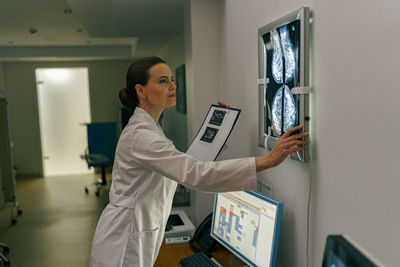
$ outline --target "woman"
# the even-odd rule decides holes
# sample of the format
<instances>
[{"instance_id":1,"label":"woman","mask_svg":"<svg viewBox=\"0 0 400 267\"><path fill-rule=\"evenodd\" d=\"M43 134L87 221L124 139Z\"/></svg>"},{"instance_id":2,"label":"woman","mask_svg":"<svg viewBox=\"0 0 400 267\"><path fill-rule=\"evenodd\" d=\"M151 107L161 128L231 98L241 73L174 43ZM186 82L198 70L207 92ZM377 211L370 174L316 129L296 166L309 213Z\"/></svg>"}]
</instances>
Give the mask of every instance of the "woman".
<instances>
[{"instance_id":1,"label":"woman","mask_svg":"<svg viewBox=\"0 0 400 267\"><path fill-rule=\"evenodd\" d=\"M127 107L135 111L121 134L116 151L112 175L112 183L109 196L111 201L104 210L98 224L92 245L91 266L153 266L163 239L165 226L170 212L174 193L178 182L194 190L213 192L252 190L256 189L256 173L279 164L291 153L302 150L307 141L301 140L309 134L305 133L289 136L301 127L294 128L286 132L279 140L272 151L264 156L221 161L217 162L201 162L190 156L177 150L171 141L167 139L160 127L157 123L164 109L176 104L174 79L170 69L162 59L155 57L148 57L135 62L129 67L126 77L127 87L120 91L120 101Z\"/></svg>"}]
</instances>

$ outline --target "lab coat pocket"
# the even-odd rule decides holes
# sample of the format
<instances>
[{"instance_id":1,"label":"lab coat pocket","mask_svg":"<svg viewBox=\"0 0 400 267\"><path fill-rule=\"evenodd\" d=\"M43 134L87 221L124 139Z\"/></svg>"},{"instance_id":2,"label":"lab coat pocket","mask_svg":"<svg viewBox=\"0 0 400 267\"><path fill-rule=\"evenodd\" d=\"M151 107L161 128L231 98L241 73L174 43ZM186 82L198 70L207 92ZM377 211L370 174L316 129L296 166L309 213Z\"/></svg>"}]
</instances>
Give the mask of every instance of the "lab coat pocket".
<instances>
[{"instance_id":1,"label":"lab coat pocket","mask_svg":"<svg viewBox=\"0 0 400 267\"><path fill-rule=\"evenodd\" d=\"M126 253L126 261L130 263L125 266L153 266L155 260L158 253L158 247L160 231L160 227L159 226L151 230L140 231L134 232L130 235L129 242Z\"/></svg>"},{"instance_id":2,"label":"lab coat pocket","mask_svg":"<svg viewBox=\"0 0 400 267\"><path fill-rule=\"evenodd\" d=\"M152 227L152 229L148 230L146 229L141 230L143 231L139 231L139 233L143 233L141 234L146 235L159 230L160 226L154 226L156 227Z\"/></svg>"}]
</instances>

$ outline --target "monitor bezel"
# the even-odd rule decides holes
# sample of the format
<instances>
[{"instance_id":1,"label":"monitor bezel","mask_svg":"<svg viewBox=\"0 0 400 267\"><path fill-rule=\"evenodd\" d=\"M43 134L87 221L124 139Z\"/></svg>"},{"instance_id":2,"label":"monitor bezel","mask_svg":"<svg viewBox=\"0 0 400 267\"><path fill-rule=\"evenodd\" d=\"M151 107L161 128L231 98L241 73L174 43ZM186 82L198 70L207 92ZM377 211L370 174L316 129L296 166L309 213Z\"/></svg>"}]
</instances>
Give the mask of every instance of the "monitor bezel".
<instances>
[{"instance_id":1,"label":"monitor bezel","mask_svg":"<svg viewBox=\"0 0 400 267\"><path fill-rule=\"evenodd\" d=\"M329 262L330 256L330 251L347 266L357 266L370 267L385 266L377 261L378 260L368 253L358 244L348 236L344 235L336 234L332 234L327 236L325 245L323 258L322 267L329 267L331 266ZM334 253L339 251L340 249L340 253Z\"/></svg>"},{"instance_id":2,"label":"monitor bezel","mask_svg":"<svg viewBox=\"0 0 400 267\"><path fill-rule=\"evenodd\" d=\"M275 217L273 239L274 241L271 247L271 253L272 257L270 261L270 266L276 266L276 263L278 254L279 242L280 230L282 221L283 209L283 202L275 199L260 192L252 191L241 191L251 195L268 202L276 206L276 215ZM217 199L219 194L225 194L223 193L216 193L215 195L213 212L211 228L211 236L232 253L244 262L250 266L258 266L245 256L236 250L214 233L214 226L216 210Z\"/></svg>"}]
</instances>

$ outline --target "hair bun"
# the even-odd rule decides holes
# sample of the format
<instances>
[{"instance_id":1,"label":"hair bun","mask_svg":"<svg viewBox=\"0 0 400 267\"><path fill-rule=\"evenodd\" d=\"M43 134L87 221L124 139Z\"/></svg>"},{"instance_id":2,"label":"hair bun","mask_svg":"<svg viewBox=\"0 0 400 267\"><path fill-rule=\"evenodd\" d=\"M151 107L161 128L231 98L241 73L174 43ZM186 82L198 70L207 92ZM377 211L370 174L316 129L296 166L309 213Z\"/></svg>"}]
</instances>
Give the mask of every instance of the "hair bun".
<instances>
[{"instance_id":1,"label":"hair bun","mask_svg":"<svg viewBox=\"0 0 400 267\"><path fill-rule=\"evenodd\" d=\"M133 110L134 107L136 107L136 102L134 98L135 98L130 92L130 90L126 87L125 87L121 89L119 93L119 97L121 104L125 106L127 108L131 110Z\"/></svg>"}]
</instances>

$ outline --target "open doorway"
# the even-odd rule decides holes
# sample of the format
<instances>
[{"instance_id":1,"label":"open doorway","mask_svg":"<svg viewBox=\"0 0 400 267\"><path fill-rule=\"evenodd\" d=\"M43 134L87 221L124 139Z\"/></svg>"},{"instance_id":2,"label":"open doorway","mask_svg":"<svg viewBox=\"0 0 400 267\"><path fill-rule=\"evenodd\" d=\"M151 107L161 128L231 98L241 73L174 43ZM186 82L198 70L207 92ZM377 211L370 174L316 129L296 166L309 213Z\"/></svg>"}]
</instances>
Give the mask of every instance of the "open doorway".
<instances>
[{"instance_id":1,"label":"open doorway","mask_svg":"<svg viewBox=\"0 0 400 267\"><path fill-rule=\"evenodd\" d=\"M80 158L87 146L86 128L83 124L91 122L90 110L89 93L88 68L37 68L35 72L36 77L38 101L42 155L43 169L43 174L45 177L52 176L93 173L88 168L85 161Z\"/></svg>"}]
</instances>

